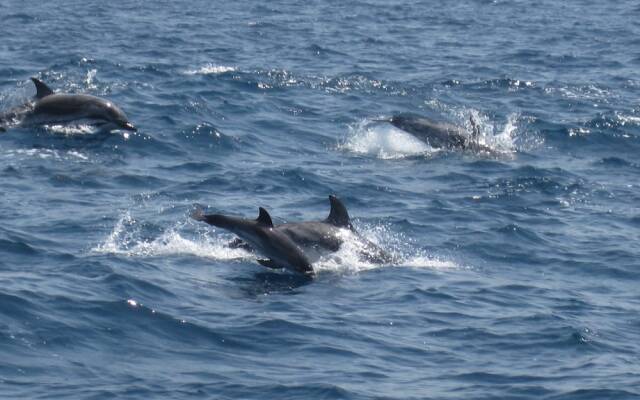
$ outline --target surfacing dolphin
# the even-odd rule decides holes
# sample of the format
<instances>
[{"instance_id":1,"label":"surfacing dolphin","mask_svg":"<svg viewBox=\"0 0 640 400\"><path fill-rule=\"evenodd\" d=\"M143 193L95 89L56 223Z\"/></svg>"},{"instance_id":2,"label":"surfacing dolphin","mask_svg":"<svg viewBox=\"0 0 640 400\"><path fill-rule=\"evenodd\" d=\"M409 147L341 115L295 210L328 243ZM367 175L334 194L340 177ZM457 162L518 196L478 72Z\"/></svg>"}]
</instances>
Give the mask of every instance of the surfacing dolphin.
<instances>
[{"instance_id":1,"label":"surfacing dolphin","mask_svg":"<svg viewBox=\"0 0 640 400\"><path fill-rule=\"evenodd\" d=\"M84 121L103 129L108 130L122 129L136 132L134 125L130 123L123 111L109 100L86 94L72 94L54 93L46 84L35 78L31 78L36 87L36 95L33 101L8 111L0 114L0 129L4 129L7 125L19 122L23 126L53 124L63 124Z\"/></svg>"},{"instance_id":2,"label":"surfacing dolphin","mask_svg":"<svg viewBox=\"0 0 640 400\"><path fill-rule=\"evenodd\" d=\"M444 122L437 122L426 117L409 113L401 113L388 119L378 120L388 122L394 126L412 135L422 141L435 148L481 151L492 153L495 151L487 146L479 143L480 130L472 116L470 116L470 121L472 129L471 135L462 127Z\"/></svg>"},{"instance_id":3,"label":"surfacing dolphin","mask_svg":"<svg viewBox=\"0 0 640 400\"><path fill-rule=\"evenodd\" d=\"M273 269L283 268L306 275L310 275L314 273L312 265L323 254L338 251L347 237L357 241L360 256L370 262L379 263L389 263L394 262L392 256L358 234L351 223L347 210L341 201L333 194L329 198L331 206L330 214L325 220L319 221L297 222L274 225L268 212L263 208L259 207L259 215L256 220L227 216L219 214L205 215L202 209L198 208L192 213L192 218L229 231L236 235L241 239L232 242L233 245L250 249L267 258L257 260L262 265Z\"/></svg>"}]
</instances>

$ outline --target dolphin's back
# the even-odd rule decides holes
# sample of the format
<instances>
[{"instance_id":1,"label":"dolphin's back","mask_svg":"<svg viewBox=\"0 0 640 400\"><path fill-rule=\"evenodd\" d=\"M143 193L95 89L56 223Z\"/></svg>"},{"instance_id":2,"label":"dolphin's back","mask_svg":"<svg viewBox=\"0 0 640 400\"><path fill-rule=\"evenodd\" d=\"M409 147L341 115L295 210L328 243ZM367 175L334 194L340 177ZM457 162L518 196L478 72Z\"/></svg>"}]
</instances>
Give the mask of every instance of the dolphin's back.
<instances>
[{"instance_id":1,"label":"dolphin's back","mask_svg":"<svg viewBox=\"0 0 640 400\"><path fill-rule=\"evenodd\" d=\"M77 94L52 94L36 102L33 110L34 114L66 115L71 114L87 114L86 117L90 117L92 113L96 113L98 109L113 106L110 102L91 95Z\"/></svg>"},{"instance_id":2,"label":"dolphin's back","mask_svg":"<svg viewBox=\"0 0 640 400\"><path fill-rule=\"evenodd\" d=\"M467 142L467 138L464 131L460 127L444 122L437 122L428 118L412 114L401 114L391 118L390 122L394 126L407 132L434 147L459 148L464 148Z\"/></svg>"},{"instance_id":3,"label":"dolphin's back","mask_svg":"<svg viewBox=\"0 0 640 400\"><path fill-rule=\"evenodd\" d=\"M342 241L338 235L340 228L334 226L325 222L317 221L309 222L287 223L279 225L275 228L288 236L296 243L305 247L320 247L332 251L337 251L342 243Z\"/></svg>"},{"instance_id":4,"label":"dolphin's back","mask_svg":"<svg viewBox=\"0 0 640 400\"><path fill-rule=\"evenodd\" d=\"M51 94L36 101L31 112L27 115L25 119L27 123L68 122L85 119L114 123L118 127L135 130L128 120L123 111L110 101L95 96L83 94Z\"/></svg>"}]
</instances>

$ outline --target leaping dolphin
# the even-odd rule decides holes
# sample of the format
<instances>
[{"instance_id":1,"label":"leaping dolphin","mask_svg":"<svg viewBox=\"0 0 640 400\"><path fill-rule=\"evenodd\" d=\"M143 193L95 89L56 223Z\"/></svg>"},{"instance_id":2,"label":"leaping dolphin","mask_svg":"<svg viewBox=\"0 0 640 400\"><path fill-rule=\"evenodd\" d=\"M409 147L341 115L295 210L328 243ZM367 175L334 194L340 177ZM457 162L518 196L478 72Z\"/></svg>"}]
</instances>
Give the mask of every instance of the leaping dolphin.
<instances>
[{"instance_id":1,"label":"leaping dolphin","mask_svg":"<svg viewBox=\"0 0 640 400\"><path fill-rule=\"evenodd\" d=\"M301 274L310 275L314 273L312 265L323 253L338 251L346 238L350 236L357 241L360 255L368 261L378 263L389 263L393 261L392 256L358 234L351 223L346 207L335 195L329 196L331 207L330 214L325 220L319 221L297 222L274 225L269 214L264 208L260 207L258 219L254 220L215 214L207 215L199 208L193 212L192 218L229 231L241 238L231 243L235 246L249 248L267 258L257 260L261 265L271 268L284 268Z\"/></svg>"},{"instance_id":2,"label":"leaping dolphin","mask_svg":"<svg viewBox=\"0 0 640 400\"><path fill-rule=\"evenodd\" d=\"M387 122L400 129L412 135L422 141L435 148L481 151L492 153L495 152L491 148L478 142L480 135L480 130L472 116L470 116L470 121L472 129L471 134L467 133L465 129L459 126L444 122L437 122L423 116L409 113L401 113L388 119L376 120Z\"/></svg>"},{"instance_id":3,"label":"leaping dolphin","mask_svg":"<svg viewBox=\"0 0 640 400\"><path fill-rule=\"evenodd\" d=\"M17 122L23 125L39 125L55 123L71 123L81 121L88 121L93 125L110 130L119 129L136 131L135 127L120 108L108 100L87 94L72 94L54 93L46 84L35 78L31 78L36 87L36 94L34 101L0 114L0 130L6 129L6 125Z\"/></svg>"}]
</instances>

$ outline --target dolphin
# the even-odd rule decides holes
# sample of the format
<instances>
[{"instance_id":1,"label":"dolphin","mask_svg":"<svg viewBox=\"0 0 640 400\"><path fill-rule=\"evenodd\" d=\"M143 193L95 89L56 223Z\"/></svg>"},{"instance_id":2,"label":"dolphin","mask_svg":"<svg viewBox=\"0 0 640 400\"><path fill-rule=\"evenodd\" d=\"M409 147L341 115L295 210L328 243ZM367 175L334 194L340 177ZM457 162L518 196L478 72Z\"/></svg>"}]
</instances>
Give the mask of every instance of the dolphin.
<instances>
[{"instance_id":1,"label":"dolphin","mask_svg":"<svg viewBox=\"0 0 640 400\"><path fill-rule=\"evenodd\" d=\"M35 78L31 78L36 88L36 95L33 101L0 114L0 130L6 129L6 125L20 121L20 125L39 125L55 123L71 123L77 121L90 121L92 125L111 130L120 129L132 131L137 130L127 117L123 111L109 100L86 94L74 94L54 93L46 84Z\"/></svg>"},{"instance_id":2,"label":"dolphin","mask_svg":"<svg viewBox=\"0 0 640 400\"><path fill-rule=\"evenodd\" d=\"M282 268L306 275L314 275L312 264L323 254L338 251L346 238L351 237L357 241L360 255L368 261L378 263L389 263L393 261L393 257L374 244L359 235L351 223L346 207L335 195L329 196L331 207L329 215L325 220L318 221L296 222L274 225L268 212L263 208L259 207L259 215L256 220L240 218L216 214L207 215L199 208L193 212L192 218L232 232L240 238L233 241L230 245L255 251L267 259L257 259L261 265L275 269Z\"/></svg>"},{"instance_id":3,"label":"dolphin","mask_svg":"<svg viewBox=\"0 0 640 400\"><path fill-rule=\"evenodd\" d=\"M422 141L435 148L452 149L479 151L494 152L491 148L478 142L480 134L480 130L472 116L470 116L472 131L470 136L463 127L444 122L437 122L426 117L410 113L401 113L390 118L375 121L388 122L394 126L412 135Z\"/></svg>"}]
</instances>

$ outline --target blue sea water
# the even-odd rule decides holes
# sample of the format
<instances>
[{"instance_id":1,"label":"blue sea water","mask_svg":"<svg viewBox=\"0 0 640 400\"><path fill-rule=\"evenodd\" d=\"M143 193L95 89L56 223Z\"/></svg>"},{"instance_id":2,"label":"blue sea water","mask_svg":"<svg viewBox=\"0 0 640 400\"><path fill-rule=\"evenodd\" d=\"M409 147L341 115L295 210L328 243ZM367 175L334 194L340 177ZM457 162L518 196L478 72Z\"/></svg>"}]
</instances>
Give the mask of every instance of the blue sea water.
<instances>
[{"instance_id":1,"label":"blue sea water","mask_svg":"<svg viewBox=\"0 0 640 400\"><path fill-rule=\"evenodd\" d=\"M137 133L99 133L86 126L15 127L0 135L0 399L628 399L640 397L640 7L636 1L600 2L592 0L550 1L283 1L48 1L1 0L0 9L0 111L21 103L35 92L28 78L35 75L60 92L88 93L114 100L140 129ZM225 247L232 235L188 218L195 203L214 211L251 217L265 206L277 222L322 219L328 214L331 192L343 199L360 233L400 258L396 265L373 265L359 260L350 245L318 262L314 280L260 267L251 253ZM467 127L470 114L479 122L483 140L496 154L439 151L384 123L373 121L399 112L427 114Z\"/></svg>"}]
</instances>

